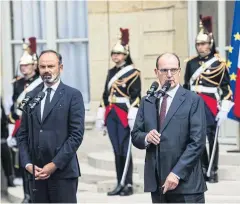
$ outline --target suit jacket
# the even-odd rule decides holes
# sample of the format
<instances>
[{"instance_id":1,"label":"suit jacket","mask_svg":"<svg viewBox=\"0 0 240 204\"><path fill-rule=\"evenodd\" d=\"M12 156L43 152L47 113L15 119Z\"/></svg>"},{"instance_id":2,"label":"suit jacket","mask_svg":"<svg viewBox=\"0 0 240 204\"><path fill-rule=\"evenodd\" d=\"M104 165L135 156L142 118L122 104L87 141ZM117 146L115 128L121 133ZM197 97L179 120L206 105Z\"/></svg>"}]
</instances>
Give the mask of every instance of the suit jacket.
<instances>
[{"instance_id":1,"label":"suit jacket","mask_svg":"<svg viewBox=\"0 0 240 204\"><path fill-rule=\"evenodd\" d=\"M161 172L160 177L162 186L171 171L180 177L179 184L175 190L169 191L166 193L187 194L194 194L203 192L207 190L202 171L200 157L204 149L206 140L206 120L203 101L198 95L187 90L180 86L177 91L174 97L160 131L158 128L159 115L155 105L160 102L154 97L150 97L150 102L146 101L144 96L141 102L140 107L136 119L134 127L131 133L133 145L140 149L146 149L144 177L144 188L145 192L154 192L157 188L157 183L155 175L156 165L156 145L151 144L145 148L145 138L149 131L156 129L161 134L160 149L160 166Z\"/></svg>"},{"instance_id":2,"label":"suit jacket","mask_svg":"<svg viewBox=\"0 0 240 204\"><path fill-rule=\"evenodd\" d=\"M17 137L21 159L22 166L25 168L27 163L32 163L31 154L33 152L32 141L34 139L35 164L41 167L51 162L55 162L57 169L51 176L52 179L56 178L60 179L69 178L75 178L81 175L76 152L82 142L83 138L84 130L85 110L82 95L79 91L60 82L60 83L51 101L48 113L41 119L40 111L41 105L40 103L37 105L32 113L33 131L33 138L29 132L30 116L26 114L23 114L22 120L18 136ZM42 83L31 92L27 93L33 97L43 90L44 85Z\"/></svg>"}]
</instances>

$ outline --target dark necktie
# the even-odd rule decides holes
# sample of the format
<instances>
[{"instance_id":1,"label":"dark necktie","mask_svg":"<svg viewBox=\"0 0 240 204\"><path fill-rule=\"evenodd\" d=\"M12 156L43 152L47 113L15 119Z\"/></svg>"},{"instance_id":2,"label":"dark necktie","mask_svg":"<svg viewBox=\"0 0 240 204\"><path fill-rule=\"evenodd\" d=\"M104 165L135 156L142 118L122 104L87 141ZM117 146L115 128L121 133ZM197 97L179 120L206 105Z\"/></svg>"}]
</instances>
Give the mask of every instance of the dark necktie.
<instances>
[{"instance_id":1,"label":"dark necktie","mask_svg":"<svg viewBox=\"0 0 240 204\"><path fill-rule=\"evenodd\" d=\"M166 93L163 97L163 98L160 109L160 128L161 128L165 118L166 114L167 103L167 99L168 95Z\"/></svg>"},{"instance_id":2,"label":"dark necktie","mask_svg":"<svg viewBox=\"0 0 240 204\"><path fill-rule=\"evenodd\" d=\"M42 118L44 118L45 114L47 114L47 111L49 107L50 101L50 97L52 88L47 88L47 94L45 102L43 114Z\"/></svg>"}]
</instances>

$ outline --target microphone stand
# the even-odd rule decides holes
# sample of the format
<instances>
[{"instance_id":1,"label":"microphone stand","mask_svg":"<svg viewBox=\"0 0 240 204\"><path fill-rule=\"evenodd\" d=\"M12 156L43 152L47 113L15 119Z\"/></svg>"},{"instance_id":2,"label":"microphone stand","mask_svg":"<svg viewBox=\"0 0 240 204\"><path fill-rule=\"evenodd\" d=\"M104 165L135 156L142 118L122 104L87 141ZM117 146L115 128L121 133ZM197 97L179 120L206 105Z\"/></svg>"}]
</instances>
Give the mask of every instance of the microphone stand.
<instances>
[{"instance_id":1,"label":"microphone stand","mask_svg":"<svg viewBox=\"0 0 240 204\"><path fill-rule=\"evenodd\" d=\"M29 134L31 139L31 143L30 145L32 146L31 151L32 168L33 171L32 176L32 195L31 197L32 203L35 203L35 194L37 190L35 186L36 186L35 183L35 155L34 142L33 123L32 110L34 110L29 108L28 110L29 122L29 131L30 129L29 133L31 134Z\"/></svg>"},{"instance_id":2,"label":"microphone stand","mask_svg":"<svg viewBox=\"0 0 240 204\"><path fill-rule=\"evenodd\" d=\"M158 186L159 184L159 188L160 202L162 203L164 202L163 195L164 197L163 192L161 176L161 171L160 154L160 142L156 147L156 156L157 172L159 181ZM160 103L160 98L164 96L166 94L166 90L159 90L159 92L157 92L154 96L156 97L156 101L155 102L157 114L157 129L160 133L161 128L160 125L160 120L159 116L160 110L159 111ZM166 88L167 89L170 87Z\"/></svg>"}]
</instances>

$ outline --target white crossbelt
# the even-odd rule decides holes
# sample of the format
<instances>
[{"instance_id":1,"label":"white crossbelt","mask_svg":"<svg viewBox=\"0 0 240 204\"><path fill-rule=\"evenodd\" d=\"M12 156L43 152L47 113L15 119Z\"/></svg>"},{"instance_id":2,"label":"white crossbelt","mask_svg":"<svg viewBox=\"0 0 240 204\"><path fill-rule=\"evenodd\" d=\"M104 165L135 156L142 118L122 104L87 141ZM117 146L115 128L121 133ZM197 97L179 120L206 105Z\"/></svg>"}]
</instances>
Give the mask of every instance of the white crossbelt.
<instances>
[{"instance_id":1,"label":"white crossbelt","mask_svg":"<svg viewBox=\"0 0 240 204\"><path fill-rule=\"evenodd\" d=\"M110 99L108 100L112 102L113 103L125 103L127 106L128 107L130 107L130 102L128 98L124 97L114 97L114 102L111 101L112 100Z\"/></svg>"},{"instance_id":2,"label":"white crossbelt","mask_svg":"<svg viewBox=\"0 0 240 204\"><path fill-rule=\"evenodd\" d=\"M195 86L193 86L195 85L191 86L191 91L199 92L202 93L200 92L209 93L213 93L214 94L218 92L216 87L206 87L201 85Z\"/></svg>"}]
</instances>

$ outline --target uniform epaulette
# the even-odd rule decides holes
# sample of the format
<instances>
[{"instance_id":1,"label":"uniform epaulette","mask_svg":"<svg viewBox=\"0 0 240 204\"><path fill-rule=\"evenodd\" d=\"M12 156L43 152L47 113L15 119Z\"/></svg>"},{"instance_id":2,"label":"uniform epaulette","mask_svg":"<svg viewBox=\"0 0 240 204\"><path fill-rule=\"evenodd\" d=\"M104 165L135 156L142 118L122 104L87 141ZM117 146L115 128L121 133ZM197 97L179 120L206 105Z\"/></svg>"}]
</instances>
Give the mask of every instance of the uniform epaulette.
<instances>
[{"instance_id":1,"label":"uniform epaulette","mask_svg":"<svg viewBox=\"0 0 240 204\"><path fill-rule=\"evenodd\" d=\"M215 53L214 56L221 62L227 63L226 62L226 61L223 57L222 59L218 53Z\"/></svg>"},{"instance_id":2,"label":"uniform epaulette","mask_svg":"<svg viewBox=\"0 0 240 204\"><path fill-rule=\"evenodd\" d=\"M22 76L17 76L19 77L14 78L11 83L13 83L23 78Z\"/></svg>"},{"instance_id":3,"label":"uniform epaulette","mask_svg":"<svg viewBox=\"0 0 240 204\"><path fill-rule=\"evenodd\" d=\"M184 60L184 62L187 62L197 57L198 56L191 56L193 57L189 57Z\"/></svg>"}]
</instances>

